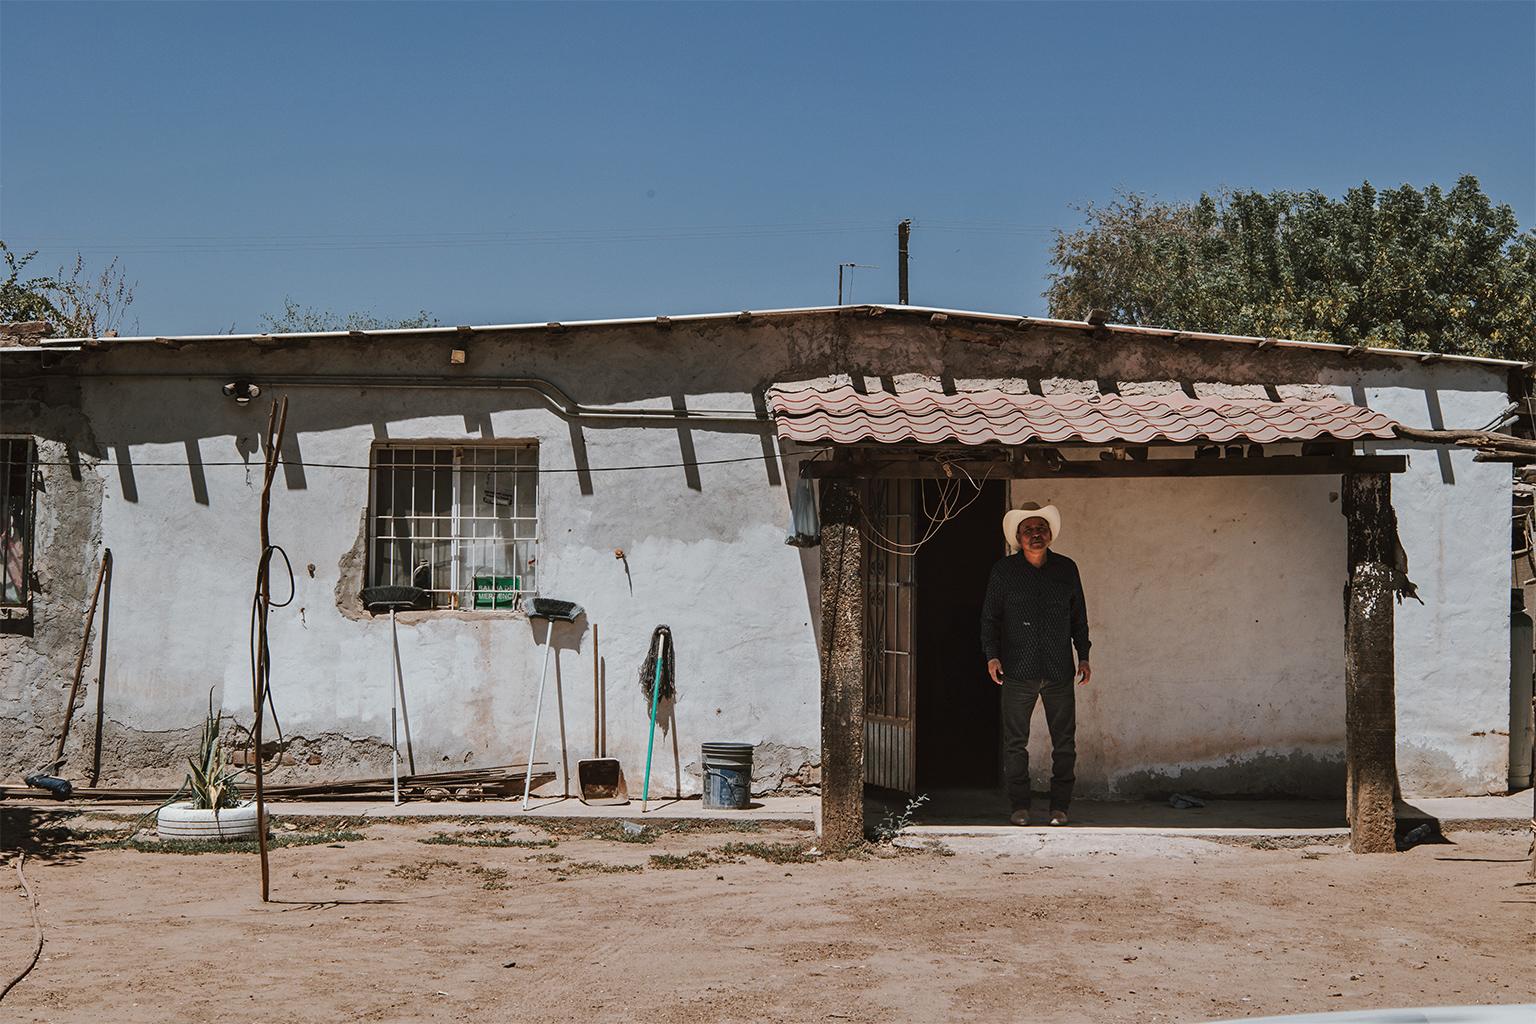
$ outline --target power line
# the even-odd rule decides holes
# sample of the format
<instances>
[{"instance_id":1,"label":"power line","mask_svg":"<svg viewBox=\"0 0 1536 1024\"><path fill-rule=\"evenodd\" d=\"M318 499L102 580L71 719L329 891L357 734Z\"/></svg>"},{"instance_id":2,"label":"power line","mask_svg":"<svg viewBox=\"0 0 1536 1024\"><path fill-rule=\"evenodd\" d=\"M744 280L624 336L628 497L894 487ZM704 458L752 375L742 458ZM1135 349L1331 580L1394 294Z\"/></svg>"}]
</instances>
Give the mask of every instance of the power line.
<instances>
[{"instance_id":1,"label":"power line","mask_svg":"<svg viewBox=\"0 0 1536 1024\"><path fill-rule=\"evenodd\" d=\"M237 236L195 235L137 236L131 239L73 239L36 235L13 248L119 255L274 253L301 251L384 251L397 249L506 247L611 244L829 235L884 231L887 224L871 221L727 225L706 225L620 229L538 229L504 232L337 234L316 233ZM1021 237L1056 233L1058 226L987 221L915 221L926 230Z\"/></svg>"},{"instance_id":2,"label":"power line","mask_svg":"<svg viewBox=\"0 0 1536 1024\"><path fill-rule=\"evenodd\" d=\"M288 235L233 237L203 236L170 236L117 241L97 239L93 240L33 239L15 247L129 255L151 255L155 254L370 250L578 245L830 235L881 230L876 222L775 225L707 226L621 230L544 230L488 233L365 235Z\"/></svg>"}]
</instances>

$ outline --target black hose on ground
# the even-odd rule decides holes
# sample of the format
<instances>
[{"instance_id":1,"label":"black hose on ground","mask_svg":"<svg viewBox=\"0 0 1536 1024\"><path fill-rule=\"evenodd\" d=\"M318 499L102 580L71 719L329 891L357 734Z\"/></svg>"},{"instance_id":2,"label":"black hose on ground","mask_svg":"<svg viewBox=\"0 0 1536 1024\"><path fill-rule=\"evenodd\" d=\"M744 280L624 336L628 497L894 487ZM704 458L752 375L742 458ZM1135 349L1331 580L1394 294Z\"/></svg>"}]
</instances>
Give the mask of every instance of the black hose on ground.
<instances>
[{"instance_id":1,"label":"black hose on ground","mask_svg":"<svg viewBox=\"0 0 1536 1024\"><path fill-rule=\"evenodd\" d=\"M61 800L68 799L72 792L72 783L68 780L41 773L25 776L24 782L27 786L47 791L54 797Z\"/></svg>"}]
</instances>

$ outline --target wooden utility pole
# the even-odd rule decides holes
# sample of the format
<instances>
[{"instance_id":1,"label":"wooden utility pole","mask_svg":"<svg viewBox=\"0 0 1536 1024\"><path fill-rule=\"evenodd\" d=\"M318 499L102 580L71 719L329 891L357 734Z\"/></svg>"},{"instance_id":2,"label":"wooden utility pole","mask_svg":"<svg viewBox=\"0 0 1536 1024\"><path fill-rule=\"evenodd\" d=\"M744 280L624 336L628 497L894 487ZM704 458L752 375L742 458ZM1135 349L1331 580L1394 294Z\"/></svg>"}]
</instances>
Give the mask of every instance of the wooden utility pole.
<instances>
[{"instance_id":1,"label":"wooden utility pole","mask_svg":"<svg viewBox=\"0 0 1536 1024\"><path fill-rule=\"evenodd\" d=\"M822 608L821 705L822 709L821 840L824 851L844 851L864 841L863 785L864 655L863 544L859 529L856 483L830 479L821 484L821 604Z\"/></svg>"},{"instance_id":2,"label":"wooden utility pole","mask_svg":"<svg viewBox=\"0 0 1536 1024\"><path fill-rule=\"evenodd\" d=\"M1346 654L1347 814L1351 829L1351 851L1359 854L1395 851L1395 793L1398 785L1395 755L1395 671L1394 616L1397 532L1391 501L1389 473L1348 473L1343 476L1343 511L1347 521L1348 582L1346 596Z\"/></svg>"},{"instance_id":3,"label":"wooden utility pole","mask_svg":"<svg viewBox=\"0 0 1536 1024\"><path fill-rule=\"evenodd\" d=\"M909 276L908 272L909 248L912 220L908 218L901 221L898 225L898 281L899 305L909 305Z\"/></svg>"},{"instance_id":4,"label":"wooden utility pole","mask_svg":"<svg viewBox=\"0 0 1536 1024\"><path fill-rule=\"evenodd\" d=\"M266 704L270 663L267 636L267 622L270 605L270 562L273 549L270 541L269 522L271 488L279 464L282 439L286 423L287 401L285 396L270 407L266 434L264 474L260 506L260 555L256 582L255 651L253 682L253 731L256 812L261 881L260 890L262 902L268 902L270 895L267 825L264 804L264 776L262 750L264 708Z\"/></svg>"}]
</instances>

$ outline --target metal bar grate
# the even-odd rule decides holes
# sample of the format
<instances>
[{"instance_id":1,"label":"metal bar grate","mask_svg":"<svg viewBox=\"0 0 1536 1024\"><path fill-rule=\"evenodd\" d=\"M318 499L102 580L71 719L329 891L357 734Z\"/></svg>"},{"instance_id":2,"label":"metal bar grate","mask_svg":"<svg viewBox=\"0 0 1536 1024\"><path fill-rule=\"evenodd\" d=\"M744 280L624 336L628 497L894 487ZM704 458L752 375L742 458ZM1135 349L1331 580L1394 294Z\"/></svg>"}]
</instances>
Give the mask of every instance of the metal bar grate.
<instances>
[{"instance_id":1,"label":"metal bar grate","mask_svg":"<svg viewBox=\"0 0 1536 1024\"><path fill-rule=\"evenodd\" d=\"M27 438L0 438L0 606L25 605L28 601L32 548L34 500L35 448L33 441Z\"/></svg>"},{"instance_id":2,"label":"metal bar grate","mask_svg":"<svg viewBox=\"0 0 1536 1024\"><path fill-rule=\"evenodd\" d=\"M866 533L865 542L865 781L876 786L911 793L915 792L915 679L912 654L914 612L915 558L897 551L909 549L915 537L915 488L907 481L868 481L863 495L867 517L882 536L899 547L893 549Z\"/></svg>"},{"instance_id":3,"label":"metal bar grate","mask_svg":"<svg viewBox=\"0 0 1536 1024\"><path fill-rule=\"evenodd\" d=\"M434 608L484 609L513 607L522 596L536 591L536 550L538 539L538 450L536 442L444 445L386 444L372 449L369 578L372 585L410 585L428 592Z\"/></svg>"}]
</instances>

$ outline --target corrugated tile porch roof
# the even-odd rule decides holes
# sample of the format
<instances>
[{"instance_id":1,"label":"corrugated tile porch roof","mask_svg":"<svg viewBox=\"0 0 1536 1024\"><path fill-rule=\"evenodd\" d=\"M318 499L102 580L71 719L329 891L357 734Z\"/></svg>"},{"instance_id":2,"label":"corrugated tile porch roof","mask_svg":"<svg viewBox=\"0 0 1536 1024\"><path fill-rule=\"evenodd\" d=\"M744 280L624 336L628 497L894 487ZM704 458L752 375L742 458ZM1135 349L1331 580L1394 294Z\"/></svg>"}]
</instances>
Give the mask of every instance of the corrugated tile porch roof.
<instances>
[{"instance_id":1,"label":"corrugated tile porch roof","mask_svg":"<svg viewBox=\"0 0 1536 1024\"><path fill-rule=\"evenodd\" d=\"M1263 444L1324 439L1345 441L1395 438L1396 422L1383 414L1334 399L1260 400L1177 396L1055 395L1015 394L993 389L948 393L928 389L862 392L846 384L823 390L802 384L777 384L768 391L768 404L781 439L804 443L957 443L971 445L1045 443L1128 444L1248 441Z\"/></svg>"}]
</instances>

